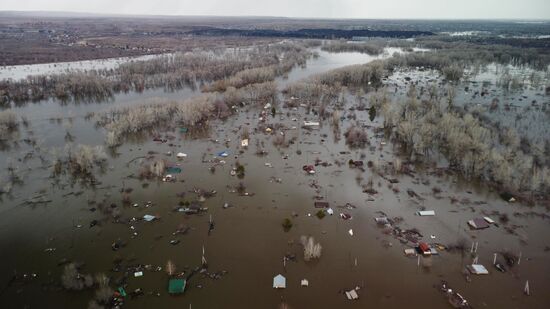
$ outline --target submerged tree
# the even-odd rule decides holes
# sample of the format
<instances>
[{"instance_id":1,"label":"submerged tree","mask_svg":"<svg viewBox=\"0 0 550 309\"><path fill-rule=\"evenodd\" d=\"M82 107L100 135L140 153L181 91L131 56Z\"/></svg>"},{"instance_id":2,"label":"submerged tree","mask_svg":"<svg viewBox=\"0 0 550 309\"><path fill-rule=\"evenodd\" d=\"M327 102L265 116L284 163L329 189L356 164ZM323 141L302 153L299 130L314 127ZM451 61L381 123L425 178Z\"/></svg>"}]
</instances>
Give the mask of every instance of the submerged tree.
<instances>
[{"instance_id":1,"label":"submerged tree","mask_svg":"<svg viewBox=\"0 0 550 309\"><path fill-rule=\"evenodd\" d=\"M312 236L303 236L305 235L301 236L301 243L304 249L304 259L305 261L309 261L313 259L317 259L321 257L322 250L322 246L318 242L317 244Z\"/></svg>"},{"instance_id":2,"label":"submerged tree","mask_svg":"<svg viewBox=\"0 0 550 309\"><path fill-rule=\"evenodd\" d=\"M292 221L288 218L285 218L282 223L282 226L285 232L287 232L291 229L293 225Z\"/></svg>"},{"instance_id":3,"label":"submerged tree","mask_svg":"<svg viewBox=\"0 0 550 309\"><path fill-rule=\"evenodd\" d=\"M94 281L91 275L86 275L79 273L78 269L75 263L71 263L66 265L63 271L61 278L61 282L64 288L68 290L81 290L85 288L89 288L93 286Z\"/></svg>"},{"instance_id":4,"label":"submerged tree","mask_svg":"<svg viewBox=\"0 0 550 309\"><path fill-rule=\"evenodd\" d=\"M170 260L168 260L166 266L166 273L170 276L174 275L176 271L176 267L174 263Z\"/></svg>"},{"instance_id":5,"label":"submerged tree","mask_svg":"<svg viewBox=\"0 0 550 309\"><path fill-rule=\"evenodd\" d=\"M369 110L369 118L371 122L374 121L375 118L377 113L376 110L375 106L373 105L372 105Z\"/></svg>"},{"instance_id":6,"label":"submerged tree","mask_svg":"<svg viewBox=\"0 0 550 309\"><path fill-rule=\"evenodd\" d=\"M15 113L9 110L5 110L7 111L0 111L0 141L3 140L8 139L11 133L15 131L17 129L19 122Z\"/></svg>"}]
</instances>

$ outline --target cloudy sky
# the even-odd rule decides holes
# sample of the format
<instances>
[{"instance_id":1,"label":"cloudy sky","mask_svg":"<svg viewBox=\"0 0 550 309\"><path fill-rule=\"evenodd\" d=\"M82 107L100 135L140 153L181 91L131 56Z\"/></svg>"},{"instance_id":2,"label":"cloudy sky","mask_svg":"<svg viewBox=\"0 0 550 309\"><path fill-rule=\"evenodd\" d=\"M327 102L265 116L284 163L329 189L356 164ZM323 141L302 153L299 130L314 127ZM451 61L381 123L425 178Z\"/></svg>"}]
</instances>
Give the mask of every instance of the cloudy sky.
<instances>
[{"instance_id":1,"label":"cloudy sky","mask_svg":"<svg viewBox=\"0 0 550 309\"><path fill-rule=\"evenodd\" d=\"M417 18L444 19L448 18L519 19L550 19L550 0L396 0L84 0L0 0L0 10L53 11L64 11L123 14L187 15L214 15L237 16L247 15L262 16L312 17L345 18Z\"/></svg>"}]
</instances>

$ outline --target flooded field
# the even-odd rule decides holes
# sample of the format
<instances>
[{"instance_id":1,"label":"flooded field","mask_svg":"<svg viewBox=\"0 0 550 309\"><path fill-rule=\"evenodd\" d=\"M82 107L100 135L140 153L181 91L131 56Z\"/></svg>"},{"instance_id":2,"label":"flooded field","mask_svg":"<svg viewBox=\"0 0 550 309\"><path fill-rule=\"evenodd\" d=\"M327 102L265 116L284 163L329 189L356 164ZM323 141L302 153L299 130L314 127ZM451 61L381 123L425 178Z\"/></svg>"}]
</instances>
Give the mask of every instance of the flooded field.
<instances>
[{"instance_id":1,"label":"flooded field","mask_svg":"<svg viewBox=\"0 0 550 309\"><path fill-rule=\"evenodd\" d=\"M94 60L88 60L69 62L62 62L42 64L23 65L3 66L0 67L0 80L5 79L11 79L16 80L23 79L30 75L57 74L78 70L82 71L97 70L107 70L117 68L120 64L132 61L137 61L153 59L160 56L158 55L147 55L143 56L114 58Z\"/></svg>"},{"instance_id":2,"label":"flooded field","mask_svg":"<svg viewBox=\"0 0 550 309\"><path fill-rule=\"evenodd\" d=\"M550 294L544 292L550 284L550 218L547 207L506 201L484 183L468 181L447 170L444 158L433 164L420 166L406 163L407 172L390 172L384 178L373 169L396 166L402 157L380 129L384 120L379 115L371 122L368 110L356 110L357 103L351 96L344 103L340 121L341 133L351 125L351 114L367 132L369 145L363 149L350 149L341 135L336 136L328 120L309 127L304 121L318 121L318 117L303 106L291 108L277 101L275 109L244 106L226 120L213 120L207 132L178 127L161 128L133 137L119 147L107 151L107 165L98 172L94 187L66 175L58 179L51 178L52 166L44 165L41 158L63 149L66 144L104 145L106 132L89 115L115 107L130 106L157 99L183 99L198 95L200 91L187 88L177 91L147 90L142 93L117 94L108 102L64 104L51 100L11 108L17 115L27 117L29 126L20 128L15 142L1 144L0 170L16 170L21 177L8 194L0 195L0 301L2 308L86 308L96 290L65 291L59 282L65 265L71 262L83 263L80 271L85 274L103 273L110 277L113 290L122 287L128 293L123 308L279 308L283 303L292 308L452 308L440 287L442 279L468 300L472 308L549 308ZM490 72L472 77L457 89L456 103L488 106L498 96L502 107L494 112L499 121L522 128L537 117L532 139L550 135L547 109L550 98L537 88L501 95ZM318 50L318 57L308 59L305 67L297 67L276 81L279 92L292 83L332 69L388 57L397 50L391 49L379 57L356 53L330 53ZM418 82L417 89L441 81L434 71L400 71L390 76L384 83L398 95L404 96L411 81ZM176 272L190 273L202 263L203 250L209 269L190 278L184 295L170 296L167 291L169 276L164 272L168 259L176 265ZM166 160L176 181L139 179L140 168L154 158ZM313 236L322 246L321 258L305 263L300 236ZM403 251L419 241L429 243L440 252L431 256L405 256ZM525 121L507 113L503 104L520 105L537 113L524 114ZM470 219L488 217L495 221L488 229L474 230L467 225ZM489 269L489 275L472 275L464 271L475 260ZM487 90L498 95L469 99L488 80ZM318 217L315 202L325 201L333 212ZM273 289L273 277L281 273L286 279L286 289ZM208 211L188 215L181 210L196 203ZM243 129L250 131L249 147L240 145ZM348 300L343 292L356 289L358 300ZM232 176L236 164L244 166L243 175ZM418 216L417 211L434 210L436 216ZM377 224L374 218L390 218L390 225ZM281 223L288 218L293 226L285 232ZM506 267L506 272L498 271L493 265L495 260ZM523 294L526 281L530 284L530 297ZM350 166L350 160L364 162L364 166ZM303 166L313 166L315 173L305 172ZM308 279L309 286L301 287L301 279ZM156 218L148 223L146 214Z\"/></svg>"},{"instance_id":3,"label":"flooded field","mask_svg":"<svg viewBox=\"0 0 550 309\"><path fill-rule=\"evenodd\" d=\"M544 87L550 80L549 69L545 71L536 71L525 68L492 64L481 68L473 69L468 73L466 80L461 82L453 89L452 104L459 106L469 111L479 113L487 119L503 128L513 128L522 136L527 137L530 141L543 147L550 134L550 126L547 122L550 118L550 98L545 92ZM407 93L408 85L414 85L419 93L429 92L431 88L444 89L451 88L443 82L443 76L432 70L407 70L398 72L390 76L387 82L398 97L405 98ZM514 78L518 84L515 88L506 86L513 81L504 80Z\"/></svg>"}]
</instances>

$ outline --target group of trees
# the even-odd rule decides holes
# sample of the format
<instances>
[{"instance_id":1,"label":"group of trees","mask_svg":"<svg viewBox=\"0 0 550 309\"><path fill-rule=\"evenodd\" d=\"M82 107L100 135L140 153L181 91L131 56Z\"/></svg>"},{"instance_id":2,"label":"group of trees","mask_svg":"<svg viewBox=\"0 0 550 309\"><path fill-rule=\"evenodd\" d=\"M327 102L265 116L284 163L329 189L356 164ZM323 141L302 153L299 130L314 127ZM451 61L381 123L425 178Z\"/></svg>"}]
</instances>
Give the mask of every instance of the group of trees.
<instances>
[{"instance_id":1,"label":"group of trees","mask_svg":"<svg viewBox=\"0 0 550 309\"><path fill-rule=\"evenodd\" d=\"M308 51L304 46L300 45L280 44L270 45L260 48L273 58L270 58L276 62L266 66L254 66L235 73L225 78L216 81L203 87L203 91L213 91L222 92L232 87L238 89L249 85L269 82L274 80L276 77L284 75L297 65L303 66L308 58L315 54Z\"/></svg>"},{"instance_id":2,"label":"group of trees","mask_svg":"<svg viewBox=\"0 0 550 309\"><path fill-rule=\"evenodd\" d=\"M548 54L547 48L527 48L524 46L513 46L505 44L482 44L475 42L468 42L459 38L455 38L432 36L434 37L421 37L417 38L415 44L422 47L436 50L444 53L455 59L469 59L469 63L480 62L487 64L489 63L508 64L516 66L526 66L538 70L546 70L550 64L550 54Z\"/></svg>"},{"instance_id":3,"label":"group of trees","mask_svg":"<svg viewBox=\"0 0 550 309\"><path fill-rule=\"evenodd\" d=\"M262 106L267 102L274 103L277 99L277 87L275 82L249 84L241 88L230 87L223 93L206 93L181 101L156 100L152 102L143 104L114 108L96 115L96 124L107 129L106 140L107 146L112 147L120 145L125 138L133 134L152 131L157 128L173 128L177 126L182 126L192 128L207 128L209 119L225 118L233 112L235 106L250 105Z\"/></svg>"},{"instance_id":4,"label":"group of trees","mask_svg":"<svg viewBox=\"0 0 550 309\"><path fill-rule=\"evenodd\" d=\"M305 104L309 111L313 107L317 107L316 113L323 119L328 117L336 109L341 109L345 101L348 90L356 90L360 92L365 88L374 88L382 86L382 80L385 74L384 63L378 60L365 64L353 65L329 71L288 85L283 91L286 98L285 105L288 107L295 107L301 104ZM328 111L330 107L333 111Z\"/></svg>"},{"instance_id":5,"label":"group of trees","mask_svg":"<svg viewBox=\"0 0 550 309\"><path fill-rule=\"evenodd\" d=\"M541 149L531 149L527 154L521 146L520 139L513 129L500 130L486 123L482 123L475 115L458 110L447 104L434 99L418 100L415 95L400 103L385 100L382 104L382 111L384 119L384 126L392 132L394 137L401 145L411 159L429 159L432 153L444 153L451 167L460 172L467 178L476 178L486 180L498 185L502 189L518 193L527 192L533 197L538 194L547 195L550 190L550 168L544 158L550 154Z\"/></svg>"},{"instance_id":6,"label":"group of trees","mask_svg":"<svg viewBox=\"0 0 550 309\"><path fill-rule=\"evenodd\" d=\"M389 71L399 68L414 68L421 67L438 70L448 81L459 81L463 76L465 68L475 66L493 64L510 65L526 67L536 70L547 71L550 64L550 55L546 52L537 49L521 48L503 45L482 45L463 42L449 42L431 38L419 38L416 42L411 42L400 40L373 40L365 42L356 42L334 41L324 44L322 49L333 52L349 51L366 52L372 54L382 53L384 46L392 46L410 49L412 51L412 47L420 46L433 49L425 52L411 52L400 54L395 54L390 58L383 61L383 68ZM349 78L357 81L361 66L355 66L344 70L331 72L332 76L345 85ZM355 78L351 76L341 74L345 72L356 72Z\"/></svg>"},{"instance_id":7,"label":"group of trees","mask_svg":"<svg viewBox=\"0 0 550 309\"><path fill-rule=\"evenodd\" d=\"M150 130L159 127L173 127L177 125L193 127L203 123L213 114L217 98L217 94L206 94L181 101L156 101L151 103L114 108L97 115L96 124L107 129L108 132L106 141L108 146L117 146L128 135Z\"/></svg>"},{"instance_id":8,"label":"group of trees","mask_svg":"<svg viewBox=\"0 0 550 309\"><path fill-rule=\"evenodd\" d=\"M372 84L373 87L381 85L383 77L385 76L385 63L381 60L375 60L365 64L361 64L348 66L330 71L319 75L313 78L314 81L327 86L335 85L339 85L351 88L362 88Z\"/></svg>"},{"instance_id":9,"label":"group of trees","mask_svg":"<svg viewBox=\"0 0 550 309\"><path fill-rule=\"evenodd\" d=\"M75 263L69 263L64 268L61 277L61 284L66 290L79 291L87 289L97 288L94 299L91 300L88 308L104 308L104 305L110 305L112 299L115 291L109 286L110 280L105 274L100 273L94 276L90 274L85 274L81 273L78 267Z\"/></svg>"},{"instance_id":10,"label":"group of trees","mask_svg":"<svg viewBox=\"0 0 550 309\"><path fill-rule=\"evenodd\" d=\"M498 130L488 123L480 121L475 115L459 111L453 108L454 88L448 86L446 95L433 94L434 88L426 92L427 97L421 100L416 91L409 91L409 96L404 104L392 103L387 90L376 91L370 98L370 104L380 111L383 116L385 127L393 132L394 137L403 147L411 158L429 158L432 153L438 152L446 155L452 167L459 171L466 177L488 180L506 190L536 194L543 194L550 191L550 166L544 163L544 156L550 156L539 146L537 151L526 152L518 142L498 142L506 140L505 134L510 135L510 130ZM464 68L474 65L487 64L495 61L499 63L507 61L527 65L533 65L527 58L513 59L477 48L471 48L457 51L446 49L421 53L396 54L390 58L361 65L354 65L338 69L289 85L285 90L288 104L296 102L319 105L323 102L329 102L329 108L338 109L338 99L324 101L330 90L339 89L343 91L360 89L381 87L383 78L398 68L411 69L422 67L438 70L449 81L459 81L464 73ZM351 126L345 134L347 144L353 147L360 147L368 141L357 126ZM513 88L515 84L513 78L503 82L506 87ZM514 53L514 48L497 47L499 51Z\"/></svg>"},{"instance_id":11,"label":"group of trees","mask_svg":"<svg viewBox=\"0 0 550 309\"><path fill-rule=\"evenodd\" d=\"M329 41L323 44L321 48L322 50L330 52L356 52L365 53L371 55L378 55L384 52L384 47L388 46L387 45L387 41L383 40L373 40L375 39L364 42L359 42L349 43L344 40L333 41Z\"/></svg>"},{"instance_id":12,"label":"group of trees","mask_svg":"<svg viewBox=\"0 0 550 309\"><path fill-rule=\"evenodd\" d=\"M77 71L60 74L30 76L19 81L7 80L0 81L0 102L5 104L10 102L19 103L55 98L64 101L70 100L97 101L104 100L119 92L135 91L139 92L151 88L162 88L172 91L188 86L193 88L200 84L215 82L212 86L206 86L204 90L215 91L222 91L229 87L240 88L250 84L267 82L289 71L296 65L304 65L307 59L313 55L306 47L297 42L288 42L276 44L237 49L228 49L221 51L199 51L161 56L150 60L136 61L125 63L114 69L83 71Z\"/></svg>"},{"instance_id":13,"label":"group of trees","mask_svg":"<svg viewBox=\"0 0 550 309\"><path fill-rule=\"evenodd\" d=\"M278 92L276 83L272 81L269 81L264 83L256 83L247 85L241 88L229 87L223 94L223 101L229 106L236 106L244 104L249 105L263 106L264 103L270 102L272 103L276 101Z\"/></svg>"},{"instance_id":14,"label":"group of trees","mask_svg":"<svg viewBox=\"0 0 550 309\"><path fill-rule=\"evenodd\" d=\"M209 85L206 85L203 89L203 91L224 91L228 89L228 87L239 88L252 84L257 83L262 83L274 80L277 75L279 75L277 71L278 67L277 65L271 65L271 66L248 69L238 72L233 76L227 79L219 80Z\"/></svg>"}]
</instances>

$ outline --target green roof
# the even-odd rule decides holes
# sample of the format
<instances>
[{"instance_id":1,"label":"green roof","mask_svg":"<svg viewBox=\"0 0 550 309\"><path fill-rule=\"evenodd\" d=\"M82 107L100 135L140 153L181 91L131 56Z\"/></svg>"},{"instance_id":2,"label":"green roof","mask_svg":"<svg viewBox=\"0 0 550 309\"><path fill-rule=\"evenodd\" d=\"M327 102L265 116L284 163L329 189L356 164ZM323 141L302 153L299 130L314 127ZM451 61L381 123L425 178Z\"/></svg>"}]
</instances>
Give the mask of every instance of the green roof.
<instances>
[{"instance_id":1,"label":"green roof","mask_svg":"<svg viewBox=\"0 0 550 309\"><path fill-rule=\"evenodd\" d=\"M169 282L168 288L168 292L171 294L179 294L184 292L186 285L186 280L184 279L170 279Z\"/></svg>"}]
</instances>

